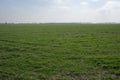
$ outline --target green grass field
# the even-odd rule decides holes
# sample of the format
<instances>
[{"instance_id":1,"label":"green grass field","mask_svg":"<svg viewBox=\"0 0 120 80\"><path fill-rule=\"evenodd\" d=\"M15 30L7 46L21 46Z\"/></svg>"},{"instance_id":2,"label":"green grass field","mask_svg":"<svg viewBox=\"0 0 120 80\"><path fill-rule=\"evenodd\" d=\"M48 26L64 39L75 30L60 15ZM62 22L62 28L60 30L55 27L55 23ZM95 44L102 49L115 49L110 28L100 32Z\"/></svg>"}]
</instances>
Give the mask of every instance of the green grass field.
<instances>
[{"instance_id":1,"label":"green grass field","mask_svg":"<svg viewBox=\"0 0 120 80\"><path fill-rule=\"evenodd\" d=\"M0 80L120 80L120 24L0 24Z\"/></svg>"}]
</instances>

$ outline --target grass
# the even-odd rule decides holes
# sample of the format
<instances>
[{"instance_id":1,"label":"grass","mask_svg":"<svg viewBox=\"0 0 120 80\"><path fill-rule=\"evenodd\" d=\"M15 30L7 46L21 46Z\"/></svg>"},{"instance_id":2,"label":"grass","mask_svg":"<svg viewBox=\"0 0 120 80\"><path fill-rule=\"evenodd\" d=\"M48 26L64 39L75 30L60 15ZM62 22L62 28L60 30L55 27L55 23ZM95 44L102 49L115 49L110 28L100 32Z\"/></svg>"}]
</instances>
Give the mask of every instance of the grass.
<instances>
[{"instance_id":1,"label":"grass","mask_svg":"<svg viewBox=\"0 0 120 80\"><path fill-rule=\"evenodd\" d=\"M0 24L0 80L120 80L120 24Z\"/></svg>"}]
</instances>

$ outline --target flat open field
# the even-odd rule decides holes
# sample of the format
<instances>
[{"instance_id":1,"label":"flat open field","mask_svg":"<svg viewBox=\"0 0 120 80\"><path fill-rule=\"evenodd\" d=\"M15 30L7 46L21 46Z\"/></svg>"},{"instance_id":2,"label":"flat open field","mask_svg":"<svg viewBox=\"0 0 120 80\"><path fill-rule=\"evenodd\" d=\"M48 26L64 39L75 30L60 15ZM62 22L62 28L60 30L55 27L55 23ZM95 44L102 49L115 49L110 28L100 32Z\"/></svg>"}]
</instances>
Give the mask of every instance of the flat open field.
<instances>
[{"instance_id":1,"label":"flat open field","mask_svg":"<svg viewBox=\"0 0 120 80\"><path fill-rule=\"evenodd\" d=\"M120 24L0 24L0 80L120 80Z\"/></svg>"}]
</instances>

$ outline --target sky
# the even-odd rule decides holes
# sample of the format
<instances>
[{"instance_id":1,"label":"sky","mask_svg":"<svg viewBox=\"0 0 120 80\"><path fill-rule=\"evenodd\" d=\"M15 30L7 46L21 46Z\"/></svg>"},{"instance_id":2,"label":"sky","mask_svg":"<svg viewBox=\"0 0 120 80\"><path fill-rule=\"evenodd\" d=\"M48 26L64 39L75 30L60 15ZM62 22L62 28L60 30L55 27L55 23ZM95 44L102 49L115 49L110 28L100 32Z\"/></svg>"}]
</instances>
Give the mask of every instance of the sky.
<instances>
[{"instance_id":1,"label":"sky","mask_svg":"<svg viewBox=\"0 0 120 80\"><path fill-rule=\"evenodd\" d=\"M120 0L0 0L0 23L36 23L57 23L61 22L63 23L68 22L66 23L73 22L90 22L94 23L109 22L113 22L120 23Z\"/></svg>"}]
</instances>

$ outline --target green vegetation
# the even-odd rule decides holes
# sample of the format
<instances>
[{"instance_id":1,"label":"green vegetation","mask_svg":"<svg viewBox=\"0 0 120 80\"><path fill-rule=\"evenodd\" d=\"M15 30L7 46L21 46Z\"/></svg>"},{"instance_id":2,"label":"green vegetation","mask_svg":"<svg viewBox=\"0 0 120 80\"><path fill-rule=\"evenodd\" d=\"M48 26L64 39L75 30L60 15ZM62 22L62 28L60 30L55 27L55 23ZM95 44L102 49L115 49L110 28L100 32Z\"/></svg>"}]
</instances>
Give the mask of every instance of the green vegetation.
<instances>
[{"instance_id":1,"label":"green vegetation","mask_svg":"<svg viewBox=\"0 0 120 80\"><path fill-rule=\"evenodd\" d=\"M120 80L120 24L0 24L0 80Z\"/></svg>"}]
</instances>

